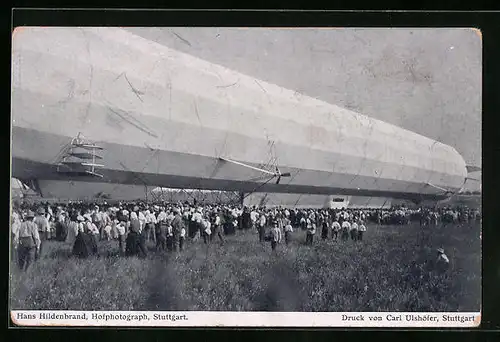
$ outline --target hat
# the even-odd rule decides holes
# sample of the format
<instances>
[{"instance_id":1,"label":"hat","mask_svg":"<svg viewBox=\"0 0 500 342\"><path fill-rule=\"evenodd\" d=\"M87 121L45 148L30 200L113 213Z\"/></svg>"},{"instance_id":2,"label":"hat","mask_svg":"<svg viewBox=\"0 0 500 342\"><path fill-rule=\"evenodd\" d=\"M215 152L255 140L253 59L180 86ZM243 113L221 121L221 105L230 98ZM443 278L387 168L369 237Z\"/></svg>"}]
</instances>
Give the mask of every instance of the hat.
<instances>
[{"instance_id":1,"label":"hat","mask_svg":"<svg viewBox=\"0 0 500 342\"><path fill-rule=\"evenodd\" d=\"M40 207L37 212L40 214L45 214L45 209L42 207Z\"/></svg>"},{"instance_id":2,"label":"hat","mask_svg":"<svg viewBox=\"0 0 500 342\"><path fill-rule=\"evenodd\" d=\"M438 253L443 254L444 254L444 249L442 248L438 248L437 251Z\"/></svg>"},{"instance_id":3,"label":"hat","mask_svg":"<svg viewBox=\"0 0 500 342\"><path fill-rule=\"evenodd\" d=\"M26 214L25 215L26 218L33 218L35 216L33 212L34 211L28 210Z\"/></svg>"},{"instance_id":4,"label":"hat","mask_svg":"<svg viewBox=\"0 0 500 342\"><path fill-rule=\"evenodd\" d=\"M85 220L83 216L79 215L77 217L78 222L79 221L84 221Z\"/></svg>"}]
</instances>

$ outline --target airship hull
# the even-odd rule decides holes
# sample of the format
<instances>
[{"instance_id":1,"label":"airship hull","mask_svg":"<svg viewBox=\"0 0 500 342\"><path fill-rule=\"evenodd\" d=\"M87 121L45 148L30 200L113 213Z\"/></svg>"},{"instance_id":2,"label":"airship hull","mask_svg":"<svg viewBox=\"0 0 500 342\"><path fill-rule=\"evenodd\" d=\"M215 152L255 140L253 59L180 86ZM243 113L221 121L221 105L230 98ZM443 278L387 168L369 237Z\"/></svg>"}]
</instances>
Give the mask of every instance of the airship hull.
<instances>
[{"instance_id":1,"label":"airship hull","mask_svg":"<svg viewBox=\"0 0 500 342\"><path fill-rule=\"evenodd\" d=\"M409 131L233 71L174 50L116 28L26 28L14 34L13 45L12 131L13 176L20 179L38 179L43 193L44 181L74 181L222 190L226 191L331 194L409 198L442 198L444 189L457 192L463 184L467 173L462 157L451 147ZM72 176L59 171L61 153L79 133L101 147L98 174L103 177ZM276 167L292 175L278 184L266 174L221 160L221 157L272 170Z\"/></svg>"}]
</instances>

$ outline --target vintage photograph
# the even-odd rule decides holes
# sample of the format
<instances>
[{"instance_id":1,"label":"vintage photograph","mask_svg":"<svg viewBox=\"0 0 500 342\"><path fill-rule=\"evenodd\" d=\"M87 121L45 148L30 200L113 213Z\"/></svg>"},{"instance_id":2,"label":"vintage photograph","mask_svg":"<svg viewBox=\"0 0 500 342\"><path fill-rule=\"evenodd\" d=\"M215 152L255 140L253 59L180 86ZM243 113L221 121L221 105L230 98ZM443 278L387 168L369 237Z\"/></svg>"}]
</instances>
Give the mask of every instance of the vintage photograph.
<instances>
[{"instance_id":1,"label":"vintage photograph","mask_svg":"<svg viewBox=\"0 0 500 342\"><path fill-rule=\"evenodd\" d=\"M482 50L481 31L470 28L284 28L152 27L17 27L12 34L11 181L10 310L269 312L476 312L481 312L481 120Z\"/></svg>"}]
</instances>

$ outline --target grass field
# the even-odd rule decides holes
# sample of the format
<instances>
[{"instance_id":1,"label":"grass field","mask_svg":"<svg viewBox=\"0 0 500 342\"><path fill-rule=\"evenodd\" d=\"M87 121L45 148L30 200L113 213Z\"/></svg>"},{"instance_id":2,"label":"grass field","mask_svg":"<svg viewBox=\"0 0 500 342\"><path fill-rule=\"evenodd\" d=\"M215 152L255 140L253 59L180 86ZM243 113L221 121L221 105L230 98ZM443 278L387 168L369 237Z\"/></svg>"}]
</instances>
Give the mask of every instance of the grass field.
<instances>
[{"instance_id":1,"label":"grass field","mask_svg":"<svg viewBox=\"0 0 500 342\"><path fill-rule=\"evenodd\" d=\"M401 226L369 226L363 242L320 241L316 235L313 247L303 245L306 235L301 231L294 231L294 242L288 247L281 243L273 254L269 243L261 244L253 232L239 232L234 236L226 237L227 243L222 247L215 241L208 248L200 241L186 243L186 249L180 253L150 253L146 259L117 257L118 243L114 241L99 243L100 257L79 261L70 256L71 246L60 242L46 241L42 257L27 273L20 273L12 262L10 285L11 309L108 310L161 310L302 311L479 311L481 299L481 253L478 224L441 227L421 228L417 225ZM437 256L435 249L443 246L452 263L449 271L442 275L430 266Z\"/></svg>"}]
</instances>

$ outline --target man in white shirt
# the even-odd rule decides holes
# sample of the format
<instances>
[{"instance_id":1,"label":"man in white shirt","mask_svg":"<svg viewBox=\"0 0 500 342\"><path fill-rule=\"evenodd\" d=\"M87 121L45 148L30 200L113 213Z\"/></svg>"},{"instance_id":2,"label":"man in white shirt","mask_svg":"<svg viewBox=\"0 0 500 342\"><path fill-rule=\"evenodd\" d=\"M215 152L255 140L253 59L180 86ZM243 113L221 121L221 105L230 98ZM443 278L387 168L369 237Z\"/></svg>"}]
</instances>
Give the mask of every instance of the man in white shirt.
<instances>
[{"instance_id":1,"label":"man in white shirt","mask_svg":"<svg viewBox=\"0 0 500 342\"><path fill-rule=\"evenodd\" d=\"M181 251L183 250L184 242L185 242L186 230L183 225L183 227L180 229L179 244L179 250Z\"/></svg>"},{"instance_id":2,"label":"man in white shirt","mask_svg":"<svg viewBox=\"0 0 500 342\"><path fill-rule=\"evenodd\" d=\"M332 239L337 240L338 238L338 234L341 229L340 223L336 220L335 219L332 223L331 227L332 231Z\"/></svg>"},{"instance_id":3,"label":"man in white shirt","mask_svg":"<svg viewBox=\"0 0 500 342\"><path fill-rule=\"evenodd\" d=\"M18 251L17 255L18 257L19 267L23 270L27 270L27 269L36 257L37 251L40 247L41 241L39 237L37 225L33 221L34 214L30 210L26 215L26 220L21 223L18 234L18 240L13 243L18 247Z\"/></svg>"},{"instance_id":4,"label":"man in white shirt","mask_svg":"<svg viewBox=\"0 0 500 342\"><path fill-rule=\"evenodd\" d=\"M344 220L345 220L349 221L351 217L351 213L347 211L344 211Z\"/></svg>"},{"instance_id":5,"label":"man in white shirt","mask_svg":"<svg viewBox=\"0 0 500 342\"><path fill-rule=\"evenodd\" d=\"M256 209L252 209L251 213L250 214L251 221L252 227L250 228L255 229L256 227L256 226L258 218L258 213L254 210Z\"/></svg>"},{"instance_id":6,"label":"man in white shirt","mask_svg":"<svg viewBox=\"0 0 500 342\"><path fill-rule=\"evenodd\" d=\"M313 240L316 230L316 225L313 219L308 218L307 221L306 243L307 245L311 245L313 244Z\"/></svg>"},{"instance_id":7,"label":"man in white shirt","mask_svg":"<svg viewBox=\"0 0 500 342\"><path fill-rule=\"evenodd\" d=\"M110 241L112 238L112 225L110 222L108 225L107 223L104 229L104 233L105 233L104 239L107 241Z\"/></svg>"},{"instance_id":8,"label":"man in white shirt","mask_svg":"<svg viewBox=\"0 0 500 342\"><path fill-rule=\"evenodd\" d=\"M266 215L263 213L261 213L259 218L258 225L259 242L264 242L265 240L265 227L267 219L266 220Z\"/></svg>"},{"instance_id":9,"label":"man in white shirt","mask_svg":"<svg viewBox=\"0 0 500 342\"><path fill-rule=\"evenodd\" d=\"M196 239L202 236L204 236L203 229L203 217L201 212L201 208L198 208L192 215L191 219L192 225L192 227L189 233L194 235Z\"/></svg>"},{"instance_id":10,"label":"man in white shirt","mask_svg":"<svg viewBox=\"0 0 500 342\"><path fill-rule=\"evenodd\" d=\"M38 215L35 217L33 222L37 225L39 236L41 242L39 247L35 256L35 259L39 259L43 250L43 247L46 241L48 240L50 232L50 227L49 222L46 216L45 215L45 209L41 208L40 208L38 212Z\"/></svg>"},{"instance_id":11,"label":"man in white shirt","mask_svg":"<svg viewBox=\"0 0 500 342\"><path fill-rule=\"evenodd\" d=\"M239 210L237 208L233 208L231 211L232 221L233 229L235 230L238 226L238 221L240 214Z\"/></svg>"},{"instance_id":12,"label":"man in white shirt","mask_svg":"<svg viewBox=\"0 0 500 342\"><path fill-rule=\"evenodd\" d=\"M293 227L292 227L290 219L286 218L284 223L285 223L284 229L285 241L286 245L288 245L291 240L291 235L293 231Z\"/></svg>"},{"instance_id":13,"label":"man in white shirt","mask_svg":"<svg viewBox=\"0 0 500 342\"><path fill-rule=\"evenodd\" d=\"M157 220L153 212L151 212L148 210L146 210L145 215L145 228L146 240L149 241L153 241L156 245L155 225L156 227Z\"/></svg>"},{"instance_id":14,"label":"man in white shirt","mask_svg":"<svg viewBox=\"0 0 500 342\"><path fill-rule=\"evenodd\" d=\"M273 223L273 227L271 230L271 245L273 252L276 248L276 245L280 242L282 238L281 234L281 230L280 230L276 221L274 222Z\"/></svg>"},{"instance_id":15,"label":"man in white shirt","mask_svg":"<svg viewBox=\"0 0 500 342\"><path fill-rule=\"evenodd\" d=\"M146 217L143 212L144 211L138 211L138 214L137 214L140 224L141 228L141 232L145 229L146 221Z\"/></svg>"},{"instance_id":16,"label":"man in white shirt","mask_svg":"<svg viewBox=\"0 0 500 342\"><path fill-rule=\"evenodd\" d=\"M342 240L344 241L348 240L349 236L349 232L351 228L351 225L348 220L344 220L342 223Z\"/></svg>"},{"instance_id":17,"label":"man in white shirt","mask_svg":"<svg viewBox=\"0 0 500 342\"><path fill-rule=\"evenodd\" d=\"M305 216L301 217L300 222L300 226L302 230L306 230L307 228L307 221L305 217L303 217Z\"/></svg>"},{"instance_id":18,"label":"man in white shirt","mask_svg":"<svg viewBox=\"0 0 500 342\"><path fill-rule=\"evenodd\" d=\"M209 220L205 218L202 219L203 235L203 239L205 244L206 244L210 241L211 231L211 224Z\"/></svg>"},{"instance_id":19,"label":"man in white shirt","mask_svg":"<svg viewBox=\"0 0 500 342\"><path fill-rule=\"evenodd\" d=\"M157 217L157 223L159 223L165 221L166 221L167 217L167 213L165 212L163 208L161 208L159 213Z\"/></svg>"},{"instance_id":20,"label":"man in white shirt","mask_svg":"<svg viewBox=\"0 0 500 342\"><path fill-rule=\"evenodd\" d=\"M224 245L224 237L223 239L222 234L221 229L222 231L221 222L221 214L217 211L215 211L212 215L212 223L211 228L212 234L210 235L210 239L214 238L212 237L216 235L217 235L222 245L223 243Z\"/></svg>"}]
</instances>

